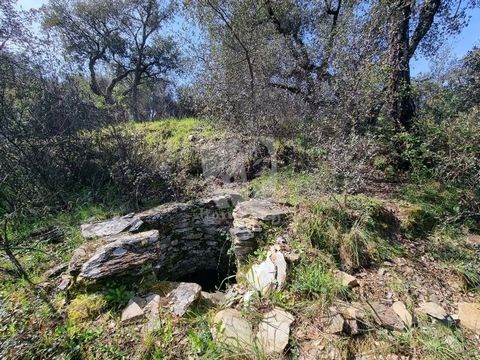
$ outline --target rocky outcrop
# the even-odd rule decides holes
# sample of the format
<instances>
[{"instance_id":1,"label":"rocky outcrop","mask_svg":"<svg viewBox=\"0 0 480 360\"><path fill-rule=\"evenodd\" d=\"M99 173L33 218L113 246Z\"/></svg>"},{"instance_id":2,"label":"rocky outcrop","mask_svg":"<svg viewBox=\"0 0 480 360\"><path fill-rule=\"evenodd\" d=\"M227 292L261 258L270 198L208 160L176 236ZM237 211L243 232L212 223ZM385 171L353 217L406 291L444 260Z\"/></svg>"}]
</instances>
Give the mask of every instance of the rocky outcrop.
<instances>
[{"instance_id":1,"label":"rocky outcrop","mask_svg":"<svg viewBox=\"0 0 480 360\"><path fill-rule=\"evenodd\" d=\"M206 178L211 177L219 179L226 183L237 182L245 182L256 176L260 171L268 169L276 170L276 156L273 141L268 139L247 139L243 137L234 136L223 139L216 139L213 141L197 141L197 150L199 151L202 162L203 176ZM192 141L196 141L193 137Z\"/></svg>"},{"instance_id":2,"label":"rocky outcrop","mask_svg":"<svg viewBox=\"0 0 480 360\"><path fill-rule=\"evenodd\" d=\"M258 236L262 231L265 225L281 225L291 213L291 209L282 205L264 200L250 200L238 204L233 211L233 226L230 232L233 239L233 247L237 260L241 261L249 254L256 250Z\"/></svg>"}]
</instances>

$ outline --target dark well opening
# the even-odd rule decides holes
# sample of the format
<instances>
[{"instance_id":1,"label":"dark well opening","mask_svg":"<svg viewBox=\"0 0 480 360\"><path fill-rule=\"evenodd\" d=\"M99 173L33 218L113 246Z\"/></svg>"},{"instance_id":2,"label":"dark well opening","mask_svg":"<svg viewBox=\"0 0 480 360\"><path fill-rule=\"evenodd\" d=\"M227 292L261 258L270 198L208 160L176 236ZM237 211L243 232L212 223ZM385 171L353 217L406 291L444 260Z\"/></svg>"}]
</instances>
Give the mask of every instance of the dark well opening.
<instances>
[{"instance_id":1,"label":"dark well opening","mask_svg":"<svg viewBox=\"0 0 480 360\"><path fill-rule=\"evenodd\" d=\"M216 269L198 269L179 278L178 281L187 282L191 282L199 284L202 288L203 291L212 292L219 290L221 291L226 289L228 284L232 284L236 282L235 276L236 272L235 265L234 267L231 263L230 266Z\"/></svg>"}]
</instances>

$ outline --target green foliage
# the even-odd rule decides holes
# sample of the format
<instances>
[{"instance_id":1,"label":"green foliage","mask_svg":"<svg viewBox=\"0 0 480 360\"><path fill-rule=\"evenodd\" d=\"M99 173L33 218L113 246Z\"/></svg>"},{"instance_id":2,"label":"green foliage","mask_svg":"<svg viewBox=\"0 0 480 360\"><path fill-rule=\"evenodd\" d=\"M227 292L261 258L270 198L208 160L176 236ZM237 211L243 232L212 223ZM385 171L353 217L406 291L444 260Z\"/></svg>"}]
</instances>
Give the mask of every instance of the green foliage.
<instances>
[{"instance_id":1,"label":"green foliage","mask_svg":"<svg viewBox=\"0 0 480 360\"><path fill-rule=\"evenodd\" d=\"M399 254L399 250L394 243L396 228L396 220L390 211L383 207L382 203L378 200L360 195L341 198L324 199L309 204L304 212L300 213L297 220L296 232L299 238L331 254L345 270L350 270L367 265L374 261L380 261Z\"/></svg>"},{"instance_id":2,"label":"green foliage","mask_svg":"<svg viewBox=\"0 0 480 360\"><path fill-rule=\"evenodd\" d=\"M420 318L418 327L400 333L394 334L394 344L405 352L414 352L423 358L436 359L440 360L449 359L453 360L460 359L464 360L471 359L477 359L480 355L478 351L472 343L464 337L460 330L438 322L432 323L426 319ZM389 343L393 342L389 338Z\"/></svg>"},{"instance_id":3,"label":"green foliage","mask_svg":"<svg viewBox=\"0 0 480 360\"><path fill-rule=\"evenodd\" d=\"M308 200L313 196L317 196L326 189L326 185L330 179L327 171L309 172L304 171L298 172L294 171L291 167L280 168L277 173L264 175L252 180L250 184L255 197L266 198L270 197L274 198L278 201L285 202L296 205Z\"/></svg>"},{"instance_id":4,"label":"green foliage","mask_svg":"<svg viewBox=\"0 0 480 360\"><path fill-rule=\"evenodd\" d=\"M478 195L468 189L445 185L439 182L424 182L417 184L408 185L403 188L400 195L402 199L409 203L403 203L402 208L406 215L402 222L402 226L405 234L411 237L423 236L424 237L431 233L437 228L448 229L459 234L463 231L462 227L464 226L473 230L480 230L480 218L478 215Z\"/></svg>"},{"instance_id":5,"label":"green foliage","mask_svg":"<svg viewBox=\"0 0 480 360\"><path fill-rule=\"evenodd\" d=\"M82 348L83 346L92 342L101 336L102 332L103 332L101 328L92 329L88 328L84 328L74 324L69 323L56 328L55 331L54 336L61 339L61 346L65 359L76 359L82 356Z\"/></svg>"},{"instance_id":6,"label":"green foliage","mask_svg":"<svg viewBox=\"0 0 480 360\"><path fill-rule=\"evenodd\" d=\"M187 334L189 346L189 354L196 359L211 359L220 358L221 350L219 349L219 345L214 340L211 333L209 324L205 315L203 315L196 318L195 327L193 327L187 331Z\"/></svg>"},{"instance_id":7,"label":"green foliage","mask_svg":"<svg viewBox=\"0 0 480 360\"><path fill-rule=\"evenodd\" d=\"M176 173L177 177L184 173L187 175L199 175L202 171L202 165L200 155L192 138L196 140L201 139L209 139L222 135L222 130L213 127L211 123L205 120L193 118L186 118L182 119L165 119L153 122L135 123L135 130L142 134L144 138L149 145L151 150L157 154L163 156L161 160L167 162L172 167L172 171Z\"/></svg>"},{"instance_id":8,"label":"green foliage","mask_svg":"<svg viewBox=\"0 0 480 360\"><path fill-rule=\"evenodd\" d=\"M97 293L91 294L81 294L71 301L68 307L67 311L69 320L72 324L76 324L80 325L86 321L91 320L100 314L106 307L107 301L104 295Z\"/></svg>"},{"instance_id":9,"label":"green foliage","mask_svg":"<svg viewBox=\"0 0 480 360\"><path fill-rule=\"evenodd\" d=\"M119 285L115 287L110 287L106 290L105 295L105 299L110 307L117 309L124 307L133 296L135 292L128 290L126 285Z\"/></svg>"},{"instance_id":10,"label":"green foliage","mask_svg":"<svg viewBox=\"0 0 480 360\"><path fill-rule=\"evenodd\" d=\"M443 182L448 182L463 186L468 186L480 192L478 180L480 172L480 108L474 107L467 112L456 114L444 120L439 120L429 114L417 119L415 132L399 134L400 141L405 145L401 156L411 164L411 172L413 179L418 180L433 178Z\"/></svg>"},{"instance_id":11,"label":"green foliage","mask_svg":"<svg viewBox=\"0 0 480 360\"><path fill-rule=\"evenodd\" d=\"M320 299L326 303L331 303L341 290L341 286L330 271L321 263L303 263L295 268L293 273L292 290L307 296Z\"/></svg>"}]
</instances>

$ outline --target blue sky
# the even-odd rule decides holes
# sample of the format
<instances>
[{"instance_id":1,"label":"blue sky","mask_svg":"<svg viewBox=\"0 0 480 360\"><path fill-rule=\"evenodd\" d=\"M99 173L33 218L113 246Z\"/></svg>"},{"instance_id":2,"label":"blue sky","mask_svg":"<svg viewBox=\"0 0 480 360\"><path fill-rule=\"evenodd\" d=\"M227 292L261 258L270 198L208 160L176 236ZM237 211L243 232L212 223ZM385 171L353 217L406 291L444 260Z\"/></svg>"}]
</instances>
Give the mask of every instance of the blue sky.
<instances>
[{"instance_id":1,"label":"blue sky","mask_svg":"<svg viewBox=\"0 0 480 360\"><path fill-rule=\"evenodd\" d=\"M480 9L473 9L469 14L471 17L469 24L459 35L449 40L446 45L451 51L454 58L461 58L471 49L476 45L480 47ZM430 65L429 60L422 57L412 60L411 67L412 75L414 76L420 73L428 72ZM38 8L48 1L46 0L19 0L18 5L24 9Z\"/></svg>"}]
</instances>

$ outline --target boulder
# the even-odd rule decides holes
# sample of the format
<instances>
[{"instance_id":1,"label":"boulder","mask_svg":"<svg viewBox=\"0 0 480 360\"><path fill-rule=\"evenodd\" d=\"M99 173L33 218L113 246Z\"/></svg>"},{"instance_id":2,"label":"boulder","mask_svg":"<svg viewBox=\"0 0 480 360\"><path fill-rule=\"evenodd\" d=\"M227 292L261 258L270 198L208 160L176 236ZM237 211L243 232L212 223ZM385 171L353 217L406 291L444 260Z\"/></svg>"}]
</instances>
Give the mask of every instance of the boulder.
<instances>
[{"instance_id":1,"label":"boulder","mask_svg":"<svg viewBox=\"0 0 480 360\"><path fill-rule=\"evenodd\" d=\"M251 324L245 319L244 319L239 311L234 309L225 309L217 313L214 318L214 324L211 330L215 340L225 344L239 349L243 349L246 347L252 347L254 343L254 338Z\"/></svg>"},{"instance_id":2,"label":"boulder","mask_svg":"<svg viewBox=\"0 0 480 360\"><path fill-rule=\"evenodd\" d=\"M480 303L458 303L459 314L458 315L461 325L470 330L480 336Z\"/></svg>"},{"instance_id":3,"label":"boulder","mask_svg":"<svg viewBox=\"0 0 480 360\"><path fill-rule=\"evenodd\" d=\"M170 292L167 296L169 307L172 313L177 316L183 316L191 305L200 297L201 293L201 286L197 284L193 283L189 283L181 282L175 289Z\"/></svg>"},{"instance_id":4,"label":"boulder","mask_svg":"<svg viewBox=\"0 0 480 360\"><path fill-rule=\"evenodd\" d=\"M283 352L288 343L290 331L290 326L294 320L293 316L287 312L279 308L274 308L273 310L265 314L264 315L262 320L259 325L257 336L257 338L265 354L279 353L278 354Z\"/></svg>"},{"instance_id":5,"label":"boulder","mask_svg":"<svg viewBox=\"0 0 480 360\"><path fill-rule=\"evenodd\" d=\"M399 301L392 303L392 309L408 328L411 328L413 325L413 318L409 311L407 309L404 303L400 301Z\"/></svg>"},{"instance_id":6,"label":"boulder","mask_svg":"<svg viewBox=\"0 0 480 360\"><path fill-rule=\"evenodd\" d=\"M146 264L155 262L159 256L159 234L157 230L153 230L136 234L131 234L127 233L105 238L100 242L98 247L94 249L94 253L90 255L88 248L89 244L84 248L77 250L70 268L72 269L79 265L79 256L85 259L80 269L79 277L87 279L99 279L122 273L128 270L141 267Z\"/></svg>"}]
</instances>

